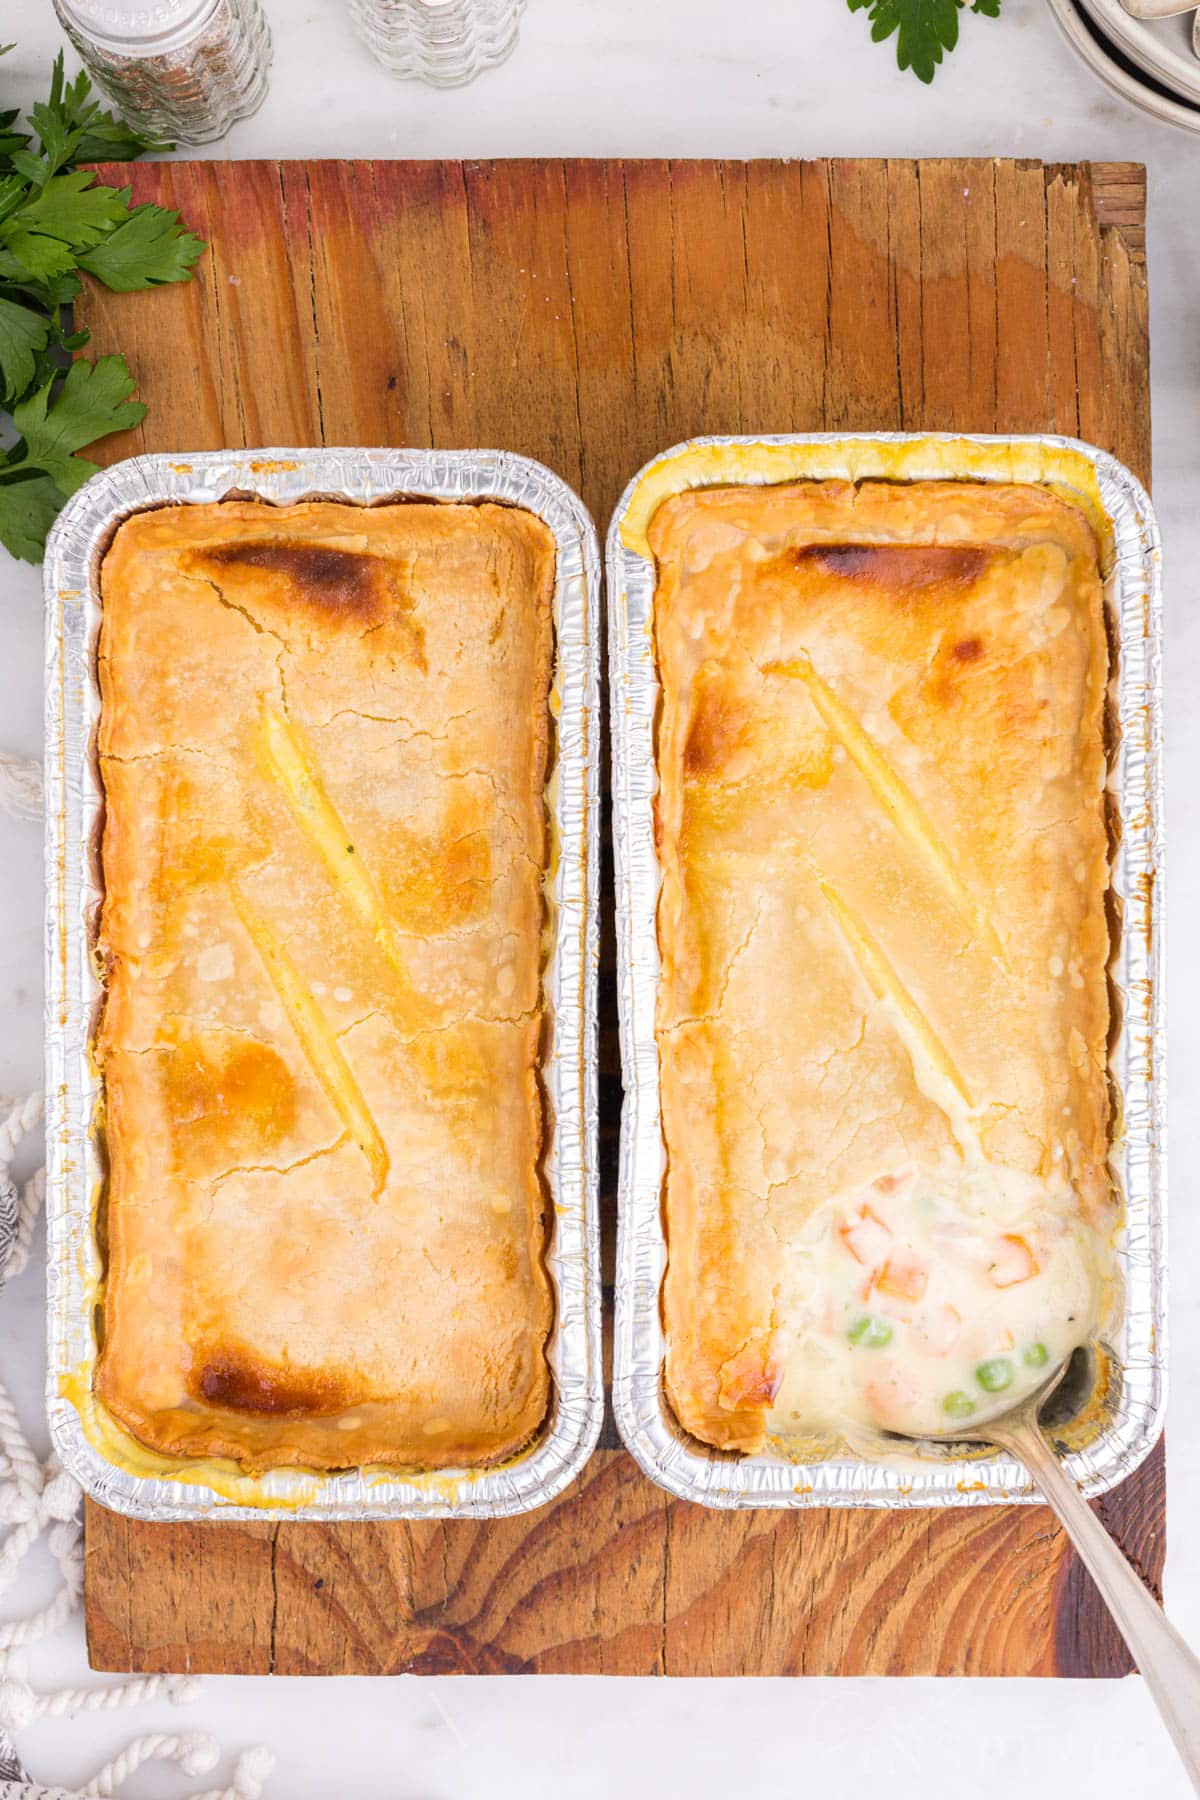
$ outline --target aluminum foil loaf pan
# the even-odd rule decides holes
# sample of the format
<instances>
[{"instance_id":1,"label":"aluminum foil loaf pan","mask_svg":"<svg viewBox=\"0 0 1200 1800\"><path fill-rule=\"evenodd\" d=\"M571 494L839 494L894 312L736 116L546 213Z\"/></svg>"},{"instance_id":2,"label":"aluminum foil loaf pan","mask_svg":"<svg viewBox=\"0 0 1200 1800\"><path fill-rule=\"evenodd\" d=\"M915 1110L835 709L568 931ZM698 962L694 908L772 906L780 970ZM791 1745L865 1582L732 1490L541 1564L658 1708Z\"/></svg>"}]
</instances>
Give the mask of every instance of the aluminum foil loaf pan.
<instances>
[{"instance_id":1,"label":"aluminum foil loaf pan","mask_svg":"<svg viewBox=\"0 0 1200 1800\"><path fill-rule=\"evenodd\" d=\"M589 1458L603 1413L597 1177L596 981L597 936L600 558L594 525L577 496L547 468L506 452L266 448L251 452L139 456L98 474L67 504L51 535L46 558L46 919L49 1350L48 1405L52 1440L66 1467L97 1502L144 1519L253 1518L274 1507L299 1518L332 1520L509 1515L540 1506L559 1492ZM103 793L93 746L101 704L96 671L100 561L120 521L141 509L235 498L282 504L320 497L366 506L396 499L504 502L543 518L557 540L552 703L554 742L547 792L552 848L545 885L549 924L543 994L551 1025L541 1071L549 1120L544 1165L552 1223L546 1258L555 1301L555 1320L547 1351L553 1379L551 1410L536 1440L516 1457L492 1467L407 1473L377 1467L337 1473L279 1468L250 1476L233 1463L164 1458L138 1445L98 1403L92 1387L105 1268L96 1230L105 1186L96 1128L102 1086L90 1049L102 991L93 953L102 893L99 856Z\"/></svg>"},{"instance_id":2,"label":"aluminum foil loaf pan","mask_svg":"<svg viewBox=\"0 0 1200 1800\"><path fill-rule=\"evenodd\" d=\"M1103 1493L1127 1476L1151 1450L1160 1432L1165 1393L1165 1169L1160 544L1148 495L1127 469L1101 450L1061 437L1000 438L878 435L695 439L665 452L633 479L619 503L608 537L608 604L621 1045L625 1092L621 1129L613 1405L621 1435L646 1474L677 1496L711 1506L951 1506L1037 1500L1023 1467L995 1451L937 1446L892 1457L826 1443L739 1457L709 1449L680 1428L663 1390L664 1334L660 1296L669 1251L663 1217L664 1152L655 1015L660 966L655 922L660 876L655 843L656 725L660 696L654 645L655 568L645 534L659 503L686 488L810 479L963 480L1043 483L1080 501L1101 530L1113 665L1109 788L1121 818L1112 865L1113 916L1124 920L1109 964L1115 1016L1124 1021L1111 1053L1111 1075L1121 1094L1109 1162L1125 1206L1117 1253L1125 1290L1123 1316L1105 1334L1096 1362L1103 1378L1079 1422L1066 1435L1065 1466L1087 1494Z\"/></svg>"}]
</instances>

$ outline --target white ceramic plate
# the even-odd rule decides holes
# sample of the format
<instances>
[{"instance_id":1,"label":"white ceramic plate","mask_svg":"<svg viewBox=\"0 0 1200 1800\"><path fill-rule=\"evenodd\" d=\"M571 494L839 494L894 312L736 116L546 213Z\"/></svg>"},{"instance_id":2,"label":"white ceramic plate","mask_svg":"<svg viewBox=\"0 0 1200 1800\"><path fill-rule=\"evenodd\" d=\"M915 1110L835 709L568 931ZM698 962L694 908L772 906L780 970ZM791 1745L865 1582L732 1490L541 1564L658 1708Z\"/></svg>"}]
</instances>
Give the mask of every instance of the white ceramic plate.
<instances>
[{"instance_id":1,"label":"white ceramic plate","mask_svg":"<svg viewBox=\"0 0 1200 1800\"><path fill-rule=\"evenodd\" d=\"M1155 21L1135 19L1126 12L1120 0L1081 0L1082 7L1095 21L1105 36L1132 61L1179 97L1200 105L1200 61L1191 48L1194 15L1190 12Z\"/></svg>"},{"instance_id":2,"label":"white ceramic plate","mask_svg":"<svg viewBox=\"0 0 1200 1800\"><path fill-rule=\"evenodd\" d=\"M1160 120L1177 125L1192 132L1200 132L1200 108L1164 94L1148 80L1142 80L1122 66L1098 34L1099 28L1086 18L1075 0L1049 0L1050 9L1070 44L1098 77L1116 94Z\"/></svg>"}]
</instances>

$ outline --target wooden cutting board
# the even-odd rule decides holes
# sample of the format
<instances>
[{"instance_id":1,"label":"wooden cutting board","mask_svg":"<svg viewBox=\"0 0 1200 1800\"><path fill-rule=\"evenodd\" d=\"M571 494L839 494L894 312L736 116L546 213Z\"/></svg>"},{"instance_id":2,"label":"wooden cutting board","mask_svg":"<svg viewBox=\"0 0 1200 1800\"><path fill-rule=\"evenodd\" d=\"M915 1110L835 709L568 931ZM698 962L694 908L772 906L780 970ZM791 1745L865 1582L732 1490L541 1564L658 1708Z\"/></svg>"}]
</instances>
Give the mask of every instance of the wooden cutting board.
<instances>
[{"instance_id":1,"label":"wooden cutting board","mask_svg":"<svg viewBox=\"0 0 1200 1800\"><path fill-rule=\"evenodd\" d=\"M1150 456L1143 170L1132 165L1052 166L1007 162L524 162L480 163L173 164L112 170L111 180L173 207L213 245L192 286L123 297L91 292L77 310L99 351L125 350L150 409L145 424L103 453L325 443L505 447L542 459L581 491L602 531L626 478L657 450L698 432L914 428L1070 432L1110 448L1147 478ZM88 1506L86 1595L90 1658L95 1668L268 1673L508 1672L1114 1675L1129 1667L1097 1597L1043 1509L718 1514L673 1501L642 1478L611 1432L586 1472L557 1504L515 1521L339 1526L287 1523L180 1526L137 1524ZM1101 1509L1140 1571L1157 1586L1165 1557L1161 1452ZM619 1098L610 903L606 902L602 1115L609 1280Z\"/></svg>"}]
</instances>

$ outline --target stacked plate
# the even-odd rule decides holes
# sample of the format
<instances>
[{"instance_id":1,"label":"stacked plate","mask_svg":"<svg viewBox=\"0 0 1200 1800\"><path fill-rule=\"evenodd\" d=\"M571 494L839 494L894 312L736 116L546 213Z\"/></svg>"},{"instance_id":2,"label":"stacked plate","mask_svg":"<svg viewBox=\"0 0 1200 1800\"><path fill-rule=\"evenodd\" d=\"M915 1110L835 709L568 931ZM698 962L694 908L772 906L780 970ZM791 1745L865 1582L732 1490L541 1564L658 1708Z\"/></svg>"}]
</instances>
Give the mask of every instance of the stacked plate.
<instances>
[{"instance_id":1,"label":"stacked plate","mask_svg":"<svg viewBox=\"0 0 1200 1800\"><path fill-rule=\"evenodd\" d=\"M1158 118L1200 132L1200 15L1192 7L1169 17L1135 18L1119 0L1049 0L1050 7L1069 42L1100 78L1115 92ZM1159 10L1173 0L1134 0L1140 11Z\"/></svg>"}]
</instances>

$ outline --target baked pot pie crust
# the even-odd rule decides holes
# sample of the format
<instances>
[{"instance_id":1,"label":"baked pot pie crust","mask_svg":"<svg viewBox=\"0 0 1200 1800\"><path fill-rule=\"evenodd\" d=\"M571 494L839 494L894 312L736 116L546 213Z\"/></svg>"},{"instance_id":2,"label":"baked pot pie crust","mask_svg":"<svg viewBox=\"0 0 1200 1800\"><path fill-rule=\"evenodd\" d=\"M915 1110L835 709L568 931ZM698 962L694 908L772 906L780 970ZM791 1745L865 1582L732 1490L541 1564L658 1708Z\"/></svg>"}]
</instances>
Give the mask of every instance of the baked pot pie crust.
<instances>
[{"instance_id":1,"label":"baked pot pie crust","mask_svg":"<svg viewBox=\"0 0 1200 1800\"><path fill-rule=\"evenodd\" d=\"M709 1444L753 1453L771 1442L880 1428L919 1433L1003 1407L1090 1334L1113 1302L1115 1201L1107 1165L1109 1121L1104 704L1109 670L1097 545L1084 513L1041 487L959 482L826 481L688 490L661 503L648 530L656 565L655 646L662 692L656 818L661 867L658 1007L668 1259L664 1290L667 1396L685 1429Z\"/></svg>"},{"instance_id":2,"label":"baked pot pie crust","mask_svg":"<svg viewBox=\"0 0 1200 1800\"><path fill-rule=\"evenodd\" d=\"M107 991L96 1040L108 1165L99 1399L142 1444L171 1457L230 1457L254 1472L274 1465L443 1467L496 1461L528 1443L548 1411L551 1298L543 1264L542 1103L538 1082L555 544L548 528L528 512L494 505L233 504L164 507L124 522L103 561L98 754L105 794L100 955Z\"/></svg>"}]
</instances>

